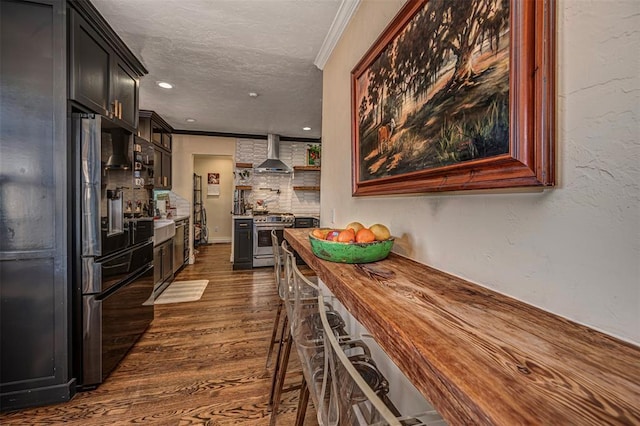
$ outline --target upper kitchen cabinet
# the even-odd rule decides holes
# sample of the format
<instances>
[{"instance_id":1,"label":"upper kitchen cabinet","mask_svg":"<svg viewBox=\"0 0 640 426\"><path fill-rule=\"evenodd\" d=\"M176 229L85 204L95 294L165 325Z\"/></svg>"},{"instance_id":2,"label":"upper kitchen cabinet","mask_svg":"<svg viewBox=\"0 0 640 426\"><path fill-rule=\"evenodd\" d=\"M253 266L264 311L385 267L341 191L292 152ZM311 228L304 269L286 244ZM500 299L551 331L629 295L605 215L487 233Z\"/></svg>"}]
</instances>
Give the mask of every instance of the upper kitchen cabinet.
<instances>
[{"instance_id":1,"label":"upper kitchen cabinet","mask_svg":"<svg viewBox=\"0 0 640 426\"><path fill-rule=\"evenodd\" d=\"M138 135L150 142L154 142L154 145L165 150L170 153L172 149L172 138L173 128L160 116L155 111L143 110L139 110L139 116Z\"/></svg>"},{"instance_id":2,"label":"upper kitchen cabinet","mask_svg":"<svg viewBox=\"0 0 640 426\"><path fill-rule=\"evenodd\" d=\"M136 130L138 119L138 104L139 82L137 77L125 63L116 56L111 69L112 95L112 108L117 109L117 117L123 126L132 130Z\"/></svg>"},{"instance_id":3,"label":"upper kitchen cabinet","mask_svg":"<svg viewBox=\"0 0 640 426\"><path fill-rule=\"evenodd\" d=\"M171 189L172 183L172 169L171 171L172 163L171 153L172 145L172 135L173 129L163 118L154 111L142 110L139 113L138 136L154 144L154 185L155 189Z\"/></svg>"},{"instance_id":4,"label":"upper kitchen cabinet","mask_svg":"<svg viewBox=\"0 0 640 426\"><path fill-rule=\"evenodd\" d=\"M75 0L68 3L72 7L69 11L69 68L70 74L69 97L90 110L105 116L124 128L135 132L138 122L139 78L148 73L144 67L115 33L93 6L87 0Z\"/></svg>"},{"instance_id":5,"label":"upper kitchen cabinet","mask_svg":"<svg viewBox=\"0 0 640 426\"><path fill-rule=\"evenodd\" d=\"M155 111L141 110L139 113L138 135L143 138L153 143L156 147L164 149L166 152L171 153L172 147L172 136L173 128L160 116Z\"/></svg>"}]
</instances>

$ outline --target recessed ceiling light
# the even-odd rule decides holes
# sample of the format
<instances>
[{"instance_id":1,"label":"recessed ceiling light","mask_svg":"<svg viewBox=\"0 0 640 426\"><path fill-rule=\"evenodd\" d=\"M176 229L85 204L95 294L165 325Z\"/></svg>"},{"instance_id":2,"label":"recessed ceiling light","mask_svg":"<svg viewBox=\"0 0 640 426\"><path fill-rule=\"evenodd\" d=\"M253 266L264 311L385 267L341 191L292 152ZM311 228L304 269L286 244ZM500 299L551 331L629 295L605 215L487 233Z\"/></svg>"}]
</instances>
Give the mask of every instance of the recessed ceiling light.
<instances>
[{"instance_id":1,"label":"recessed ceiling light","mask_svg":"<svg viewBox=\"0 0 640 426\"><path fill-rule=\"evenodd\" d=\"M166 89L170 89L173 88L173 85L169 83L160 81L160 82L157 83L158 85L159 86Z\"/></svg>"},{"instance_id":2,"label":"recessed ceiling light","mask_svg":"<svg viewBox=\"0 0 640 426\"><path fill-rule=\"evenodd\" d=\"M193 123L196 122L196 119L192 118L187 118L185 121L189 123Z\"/></svg>"},{"instance_id":3,"label":"recessed ceiling light","mask_svg":"<svg viewBox=\"0 0 640 426\"><path fill-rule=\"evenodd\" d=\"M258 95L258 93L254 92L249 92L249 96L252 97L257 97Z\"/></svg>"},{"instance_id":4,"label":"recessed ceiling light","mask_svg":"<svg viewBox=\"0 0 640 426\"><path fill-rule=\"evenodd\" d=\"M309 127L303 127L302 130L306 131L310 131L312 129Z\"/></svg>"}]
</instances>

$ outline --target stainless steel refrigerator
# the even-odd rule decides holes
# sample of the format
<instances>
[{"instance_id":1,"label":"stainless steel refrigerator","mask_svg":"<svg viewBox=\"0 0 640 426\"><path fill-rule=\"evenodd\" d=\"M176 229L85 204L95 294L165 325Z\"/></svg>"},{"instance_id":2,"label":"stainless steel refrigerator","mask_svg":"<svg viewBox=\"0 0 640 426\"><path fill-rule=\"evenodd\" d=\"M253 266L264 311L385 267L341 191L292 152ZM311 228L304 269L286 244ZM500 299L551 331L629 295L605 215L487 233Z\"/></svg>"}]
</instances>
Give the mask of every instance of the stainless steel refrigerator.
<instances>
[{"instance_id":1,"label":"stainless steel refrigerator","mask_svg":"<svg viewBox=\"0 0 640 426\"><path fill-rule=\"evenodd\" d=\"M132 135L103 117L92 114L72 114L75 165L73 182L74 237L74 356L74 371L81 389L93 388L103 381L117 365L144 332L153 318L153 304L150 298L153 291L153 217L125 218L125 205L133 198Z\"/></svg>"}]
</instances>

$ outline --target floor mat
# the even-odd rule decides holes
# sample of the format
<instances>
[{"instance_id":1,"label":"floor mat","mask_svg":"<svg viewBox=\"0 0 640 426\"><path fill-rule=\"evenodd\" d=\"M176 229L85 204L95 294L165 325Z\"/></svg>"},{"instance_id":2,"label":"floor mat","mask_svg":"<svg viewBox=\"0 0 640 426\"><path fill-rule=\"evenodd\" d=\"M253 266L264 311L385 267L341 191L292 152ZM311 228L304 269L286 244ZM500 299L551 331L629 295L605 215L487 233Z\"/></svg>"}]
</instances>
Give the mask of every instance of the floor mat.
<instances>
[{"instance_id":1,"label":"floor mat","mask_svg":"<svg viewBox=\"0 0 640 426\"><path fill-rule=\"evenodd\" d=\"M165 304L187 302L198 301L201 297L208 284L209 280L195 280L193 281L175 281L170 284L153 303L156 304Z\"/></svg>"}]
</instances>

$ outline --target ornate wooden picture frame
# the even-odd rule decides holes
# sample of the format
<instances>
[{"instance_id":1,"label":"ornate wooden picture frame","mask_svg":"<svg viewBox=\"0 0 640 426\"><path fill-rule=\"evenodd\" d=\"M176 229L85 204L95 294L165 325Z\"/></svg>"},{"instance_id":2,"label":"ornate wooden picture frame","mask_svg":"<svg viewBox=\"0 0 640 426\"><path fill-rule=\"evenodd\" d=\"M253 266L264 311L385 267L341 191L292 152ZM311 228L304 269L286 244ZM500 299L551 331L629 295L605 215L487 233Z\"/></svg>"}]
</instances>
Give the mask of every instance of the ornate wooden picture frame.
<instances>
[{"instance_id":1,"label":"ornate wooden picture frame","mask_svg":"<svg viewBox=\"0 0 640 426\"><path fill-rule=\"evenodd\" d=\"M409 0L406 4L352 71L352 193L357 196L518 187L548 187L555 185L555 0L464 0L462 5L450 0Z\"/></svg>"}]
</instances>

